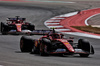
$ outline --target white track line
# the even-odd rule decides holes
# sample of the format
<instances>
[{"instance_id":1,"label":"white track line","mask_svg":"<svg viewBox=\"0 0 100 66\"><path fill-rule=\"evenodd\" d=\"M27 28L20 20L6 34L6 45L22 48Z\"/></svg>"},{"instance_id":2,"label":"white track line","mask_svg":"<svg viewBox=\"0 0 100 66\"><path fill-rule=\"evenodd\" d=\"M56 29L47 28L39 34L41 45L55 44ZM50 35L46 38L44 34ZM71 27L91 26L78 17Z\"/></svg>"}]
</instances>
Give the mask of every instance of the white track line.
<instances>
[{"instance_id":1,"label":"white track line","mask_svg":"<svg viewBox=\"0 0 100 66\"><path fill-rule=\"evenodd\" d=\"M64 19L66 19L63 17L69 17L77 14L79 12L71 12L73 13L63 14L65 15L56 16L44 22L45 26L47 26L49 28L57 28L64 27L62 25L54 26L49 26L47 25L52 25L59 24L61 23L57 23L55 22L59 22ZM59 32L64 31L72 31L69 29L54 29L57 31L61 31ZM49 22L53 22L54 23L49 23Z\"/></svg>"},{"instance_id":2,"label":"white track line","mask_svg":"<svg viewBox=\"0 0 100 66\"><path fill-rule=\"evenodd\" d=\"M83 33L77 32L63 32L61 33L68 34L80 36L93 38L100 39L100 36L92 35Z\"/></svg>"},{"instance_id":3,"label":"white track line","mask_svg":"<svg viewBox=\"0 0 100 66\"><path fill-rule=\"evenodd\" d=\"M57 17L59 18L55 17L50 19L64 19L66 18Z\"/></svg>"},{"instance_id":4,"label":"white track line","mask_svg":"<svg viewBox=\"0 0 100 66\"><path fill-rule=\"evenodd\" d=\"M62 20L48 20L45 22L60 22Z\"/></svg>"},{"instance_id":5,"label":"white track line","mask_svg":"<svg viewBox=\"0 0 100 66\"><path fill-rule=\"evenodd\" d=\"M96 15L91 16L85 20L85 24L88 26L89 25L87 21L91 18L95 16L100 14L100 13L98 14L94 14Z\"/></svg>"},{"instance_id":6,"label":"white track line","mask_svg":"<svg viewBox=\"0 0 100 66\"><path fill-rule=\"evenodd\" d=\"M41 2L45 2L52 3L75 3L77 2L72 2L60 1L42 1L38 0Z\"/></svg>"},{"instance_id":7,"label":"white track line","mask_svg":"<svg viewBox=\"0 0 100 66\"><path fill-rule=\"evenodd\" d=\"M52 25L59 24L61 23L47 23L47 25Z\"/></svg>"},{"instance_id":8,"label":"white track line","mask_svg":"<svg viewBox=\"0 0 100 66\"><path fill-rule=\"evenodd\" d=\"M57 28L62 27L64 26L46 26L49 28Z\"/></svg>"},{"instance_id":9,"label":"white track line","mask_svg":"<svg viewBox=\"0 0 100 66\"><path fill-rule=\"evenodd\" d=\"M69 17L77 14L79 12L71 12L73 13L69 13L58 16L59 17Z\"/></svg>"},{"instance_id":10,"label":"white track line","mask_svg":"<svg viewBox=\"0 0 100 66\"><path fill-rule=\"evenodd\" d=\"M70 29L54 29L57 31L70 31Z\"/></svg>"}]
</instances>

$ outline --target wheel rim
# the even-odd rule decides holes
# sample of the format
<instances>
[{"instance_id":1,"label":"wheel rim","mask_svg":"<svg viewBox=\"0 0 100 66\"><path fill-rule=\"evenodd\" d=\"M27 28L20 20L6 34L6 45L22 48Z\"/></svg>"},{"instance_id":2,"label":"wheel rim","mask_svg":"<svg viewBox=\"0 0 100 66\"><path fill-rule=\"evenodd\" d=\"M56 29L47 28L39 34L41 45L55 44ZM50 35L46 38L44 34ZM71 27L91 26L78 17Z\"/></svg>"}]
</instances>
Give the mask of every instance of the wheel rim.
<instances>
[{"instance_id":1,"label":"wheel rim","mask_svg":"<svg viewBox=\"0 0 100 66\"><path fill-rule=\"evenodd\" d=\"M23 40L21 40L20 43L20 48L23 48Z\"/></svg>"}]
</instances>

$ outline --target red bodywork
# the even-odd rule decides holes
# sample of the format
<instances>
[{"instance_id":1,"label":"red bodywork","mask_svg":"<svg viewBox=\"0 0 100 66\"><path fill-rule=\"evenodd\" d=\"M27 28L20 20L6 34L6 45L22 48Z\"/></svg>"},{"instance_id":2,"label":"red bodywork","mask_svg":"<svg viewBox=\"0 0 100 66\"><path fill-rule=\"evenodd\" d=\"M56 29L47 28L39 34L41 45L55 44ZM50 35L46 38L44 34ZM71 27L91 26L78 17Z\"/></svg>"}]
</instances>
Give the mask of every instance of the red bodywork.
<instances>
[{"instance_id":1,"label":"red bodywork","mask_svg":"<svg viewBox=\"0 0 100 66\"><path fill-rule=\"evenodd\" d=\"M21 32L22 30L22 25L29 25L29 23L23 21L25 21L25 18L19 18L17 15L17 18L8 18L7 20L7 24L10 25L15 25L16 26L16 30L17 32Z\"/></svg>"},{"instance_id":2,"label":"red bodywork","mask_svg":"<svg viewBox=\"0 0 100 66\"><path fill-rule=\"evenodd\" d=\"M55 39L63 43L70 52L74 52L74 50L70 43L66 40L68 39Z\"/></svg>"},{"instance_id":3,"label":"red bodywork","mask_svg":"<svg viewBox=\"0 0 100 66\"><path fill-rule=\"evenodd\" d=\"M76 51L74 49L68 41L69 40L74 41L71 39L64 39L63 36L65 35L56 33L52 33L47 35L46 35L40 38L39 41L43 38L48 38L52 41L54 42L57 41L61 42L65 47L66 47L67 51L57 52L50 52L51 54L62 53L74 53ZM42 50L40 47L40 52ZM42 44L43 43L39 44L42 45ZM37 40L36 43L37 45ZM45 49L45 46L44 47Z\"/></svg>"},{"instance_id":4,"label":"red bodywork","mask_svg":"<svg viewBox=\"0 0 100 66\"><path fill-rule=\"evenodd\" d=\"M15 24L18 32L21 32L23 30L21 28L22 24Z\"/></svg>"},{"instance_id":5,"label":"red bodywork","mask_svg":"<svg viewBox=\"0 0 100 66\"><path fill-rule=\"evenodd\" d=\"M76 54L78 54L82 57L88 57L90 53L91 54L94 54L94 50L92 45L89 44L89 42L83 39L79 39L78 42L79 43L74 43L73 40L74 38L73 37L69 37L69 39L65 38L64 39L64 35L60 33L56 33L54 29L51 31L50 29L49 31L45 30L36 30L29 35L33 35L31 34L36 35L34 34L39 35L45 35L39 38L41 39L32 39L28 37L22 36L21 40L26 41L27 41L27 44L25 44L25 48L23 51L23 49L24 47L23 43L21 41L20 45L23 45L23 46L19 46L22 47L21 50L22 52L26 51L26 49L31 49L27 51L31 52L30 51L35 54L41 54L39 55L43 56L51 54L55 54L63 56L61 55L68 55L66 54L70 55L71 53L71 55ZM26 46L31 46L29 47Z\"/></svg>"}]
</instances>

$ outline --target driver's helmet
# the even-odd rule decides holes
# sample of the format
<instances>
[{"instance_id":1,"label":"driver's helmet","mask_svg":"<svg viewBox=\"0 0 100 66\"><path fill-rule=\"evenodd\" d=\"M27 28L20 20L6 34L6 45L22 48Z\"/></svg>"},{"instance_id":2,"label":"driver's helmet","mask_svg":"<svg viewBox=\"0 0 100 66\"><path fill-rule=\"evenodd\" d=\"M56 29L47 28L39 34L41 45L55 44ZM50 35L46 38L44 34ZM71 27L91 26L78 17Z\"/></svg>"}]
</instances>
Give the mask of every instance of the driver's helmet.
<instances>
[{"instance_id":1,"label":"driver's helmet","mask_svg":"<svg viewBox=\"0 0 100 66\"><path fill-rule=\"evenodd\" d=\"M54 35L53 33L53 38L58 39L60 38L60 35L55 33Z\"/></svg>"},{"instance_id":2,"label":"driver's helmet","mask_svg":"<svg viewBox=\"0 0 100 66\"><path fill-rule=\"evenodd\" d=\"M17 20L17 23L20 23L20 20Z\"/></svg>"}]
</instances>

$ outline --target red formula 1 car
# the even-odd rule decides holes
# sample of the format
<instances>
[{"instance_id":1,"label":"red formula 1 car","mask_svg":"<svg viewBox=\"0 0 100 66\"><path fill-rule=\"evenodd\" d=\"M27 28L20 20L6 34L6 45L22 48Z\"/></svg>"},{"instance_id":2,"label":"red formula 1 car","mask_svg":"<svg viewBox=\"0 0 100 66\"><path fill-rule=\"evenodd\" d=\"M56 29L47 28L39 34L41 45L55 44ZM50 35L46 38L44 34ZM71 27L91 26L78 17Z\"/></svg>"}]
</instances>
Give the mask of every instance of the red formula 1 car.
<instances>
[{"instance_id":1,"label":"red formula 1 car","mask_svg":"<svg viewBox=\"0 0 100 66\"><path fill-rule=\"evenodd\" d=\"M27 32L31 32L31 31L35 30L35 26L30 23L26 22L25 23L26 18L19 18L19 16L16 16L16 18L7 18L7 22L5 23L6 22L1 22L1 32L3 35L8 34L22 34Z\"/></svg>"},{"instance_id":2,"label":"red formula 1 car","mask_svg":"<svg viewBox=\"0 0 100 66\"><path fill-rule=\"evenodd\" d=\"M43 32L40 30L40 33L41 31L44 35L46 31L46 35L43 36L38 39L33 39L28 36L22 36L20 40L20 46L21 52L31 52L35 54L36 52L36 54L40 54L42 56L54 54L62 55L71 54L78 54L82 57L87 57L91 54L94 54L94 49L92 45L89 45L91 44L87 41L83 39L79 39L78 42L79 43L75 43L74 44L73 39L66 39L63 37L64 35L60 33L56 33L53 29L53 31L48 31L48 34L45 29Z\"/></svg>"}]
</instances>

